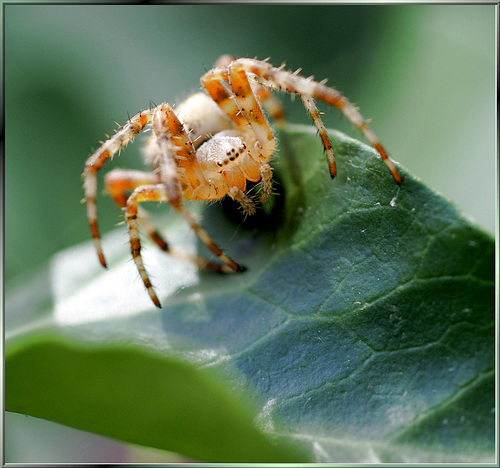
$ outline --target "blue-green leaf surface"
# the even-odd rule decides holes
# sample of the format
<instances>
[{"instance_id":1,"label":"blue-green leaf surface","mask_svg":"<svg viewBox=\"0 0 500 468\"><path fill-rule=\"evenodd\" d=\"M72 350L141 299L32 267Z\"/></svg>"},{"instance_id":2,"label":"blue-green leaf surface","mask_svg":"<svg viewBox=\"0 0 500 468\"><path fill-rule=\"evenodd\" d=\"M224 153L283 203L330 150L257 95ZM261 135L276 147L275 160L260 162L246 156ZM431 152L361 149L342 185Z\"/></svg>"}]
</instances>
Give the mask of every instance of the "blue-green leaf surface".
<instances>
[{"instance_id":1,"label":"blue-green leaf surface","mask_svg":"<svg viewBox=\"0 0 500 468\"><path fill-rule=\"evenodd\" d=\"M123 226L103 238L110 269L99 268L91 241L60 253L34 281L11 292L7 301L6 384L6 409L39 417L124 440L178 452L203 461L441 462L490 461L494 458L494 240L460 213L453 205L402 169L403 183L398 187L372 148L332 131L339 175L331 181L319 139L308 128L292 127L279 133L279 152L275 159L277 195L256 216L243 222L232 203L188 206L202 214L202 223L229 255L249 268L244 274L218 275L166 256L145 240L145 263L164 307L158 311L150 302L128 253L127 234ZM174 245L211 257L184 223L166 208L167 215L157 218L167 239Z\"/></svg>"}]
</instances>

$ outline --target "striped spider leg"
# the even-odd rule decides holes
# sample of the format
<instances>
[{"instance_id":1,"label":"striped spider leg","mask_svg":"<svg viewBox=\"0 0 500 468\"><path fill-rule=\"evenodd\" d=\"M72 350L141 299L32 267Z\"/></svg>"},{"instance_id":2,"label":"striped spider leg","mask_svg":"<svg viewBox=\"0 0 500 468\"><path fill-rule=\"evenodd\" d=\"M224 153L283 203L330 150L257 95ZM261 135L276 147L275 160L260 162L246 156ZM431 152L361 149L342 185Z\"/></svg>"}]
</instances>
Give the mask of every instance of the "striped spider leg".
<instances>
[{"instance_id":1,"label":"striped spider leg","mask_svg":"<svg viewBox=\"0 0 500 468\"><path fill-rule=\"evenodd\" d=\"M281 103L272 93L272 89L271 87L258 84L258 81L252 82L252 91L258 101L272 118L276 126L283 127L286 122L285 115ZM235 56L227 54L220 57L215 64L214 69L221 68L228 68L231 63L238 59ZM254 79L258 77L252 75ZM203 84L204 78L203 77L202 82Z\"/></svg>"},{"instance_id":2,"label":"striped spider leg","mask_svg":"<svg viewBox=\"0 0 500 468\"><path fill-rule=\"evenodd\" d=\"M118 206L125 210L130 195L139 187L162 184L160 177L157 173L132 170L116 169L106 174L105 179L105 185L108 192ZM139 226L158 247L165 252L177 258L197 264L200 267L211 269L217 271L226 271L227 269L225 264L214 263L180 249L171 247L151 221L147 212L138 205L136 210L136 216Z\"/></svg>"},{"instance_id":3,"label":"striped spider leg","mask_svg":"<svg viewBox=\"0 0 500 468\"><path fill-rule=\"evenodd\" d=\"M97 182L96 173L107 160L111 158L132 140L144 127L150 121L152 114L152 110L148 110L139 113L132 118L110 138L99 147L86 161L84 171L82 175L85 196L87 216L96 251L100 262L103 267L108 267L103 253L97 219L97 207L96 203L97 193Z\"/></svg>"},{"instance_id":4,"label":"striped spider leg","mask_svg":"<svg viewBox=\"0 0 500 468\"><path fill-rule=\"evenodd\" d=\"M145 269L141 254L141 245L139 235L139 226L143 229L154 243L163 251L178 258L192 262L202 267L212 268L216 270L221 269L222 265L208 262L195 255L176 249L172 249L151 221L146 211L137 205L138 201L151 200L168 200L162 188L160 176L154 173L132 170L116 169L105 175L105 185L110 195L119 207L125 210L127 223L130 237L131 252L141 278L154 304L160 307L160 303ZM134 196L129 196L130 192Z\"/></svg>"},{"instance_id":5,"label":"striped spider leg","mask_svg":"<svg viewBox=\"0 0 500 468\"><path fill-rule=\"evenodd\" d=\"M351 103L338 91L325 85L324 82L317 82L311 78L306 78L299 75L300 69L295 72L284 71L284 66L274 67L266 61L246 58L241 58L233 61L227 66L230 70L229 77L239 73L246 73L257 76L261 85L266 85L273 89L278 89L294 94L299 94L317 129L326 152L331 177L335 177L336 169L332 147L314 100L318 99L328 104L339 108L348 120L357 127L368 141L378 152L397 184L401 184L401 178L394 164L388 157L387 153L374 133L368 126L367 122L361 115L356 107Z\"/></svg>"}]
</instances>

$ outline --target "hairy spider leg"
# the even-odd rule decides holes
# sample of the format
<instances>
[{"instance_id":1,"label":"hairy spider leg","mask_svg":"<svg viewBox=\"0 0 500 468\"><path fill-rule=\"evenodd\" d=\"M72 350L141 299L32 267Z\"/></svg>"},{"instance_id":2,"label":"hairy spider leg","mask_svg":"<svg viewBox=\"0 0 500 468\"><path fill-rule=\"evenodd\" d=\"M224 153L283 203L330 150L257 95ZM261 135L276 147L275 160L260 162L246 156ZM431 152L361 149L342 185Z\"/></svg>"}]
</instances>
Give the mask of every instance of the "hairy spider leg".
<instances>
[{"instance_id":1,"label":"hairy spider leg","mask_svg":"<svg viewBox=\"0 0 500 468\"><path fill-rule=\"evenodd\" d=\"M246 193L237 187L233 186L228 193L231 198L240 203L246 218L247 215L254 215L256 211L255 205L251 198L246 195Z\"/></svg>"},{"instance_id":2,"label":"hairy spider leg","mask_svg":"<svg viewBox=\"0 0 500 468\"><path fill-rule=\"evenodd\" d=\"M201 194L199 198L208 198L202 193L208 194L210 186L203 173L196 156L196 151L191 141L188 137L184 127L174 112L171 106L167 104L162 104L158 112L158 118L154 127L155 135L163 135L163 144L168 152L173 152L175 156L175 162L177 166L183 168L186 173L191 188ZM176 180L178 178L176 170ZM160 172L162 167L160 163Z\"/></svg>"},{"instance_id":3,"label":"hairy spider leg","mask_svg":"<svg viewBox=\"0 0 500 468\"><path fill-rule=\"evenodd\" d=\"M144 185L151 185L160 183L160 177L156 173L137 170L125 169L114 169L105 175L104 183L107 191L111 197L120 208L124 208L130 193L138 187Z\"/></svg>"},{"instance_id":4,"label":"hairy spider leg","mask_svg":"<svg viewBox=\"0 0 500 468\"><path fill-rule=\"evenodd\" d=\"M323 83L314 81L283 69L274 67L266 62L248 58L234 60L231 64L231 69L238 70L243 70L254 74L270 82L269 86L272 87L278 85L281 89L291 93L297 93L304 96L318 99L328 104L339 108L348 120L359 129L364 136L377 151L388 168L397 184L401 184L401 178L395 166L373 131L368 126L367 122L352 103L339 92L336 90L327 86ZM323 143L326 139L321 135Z\"/></svg>"},{"instance_id":5,"label":"hairy spider leg","mask_svg":"<svg viewBox=\"0 0 500 468\"><path fill-rule=\"evenodd\" d=\"M209 71L202 76L200 80L202 85L211 97L234 124L236 128L246 130L248 122L244 115L241 112L235 101L229 86L228 69L217 68Z\"/></svg>"},{"instance_id":6,"label":"hairy spider leg","mask_svg":"<svg viewBox=\"0 0 500 468\"><path fill-rule=\"evenodd\" d=\"M279 100L273 95L271 90L261 85L254 87L254 93L259 102L260 102L266 111L274 120L278 127L283 127L286 122L285 114L282 106Z\"/></svg>"},{"instance_id":7,"label":"hairy spider leg","mask_svg":"<svg viewBox=\"0 0 500 468\"><path fill-rule=\"evenodd\" d=\"M106 141L87 159L82 177L87 207L86 211L91 233L101 266L108 267L103 253L97 219L97 207L96 203L97 191L97 182L96 173L100 169L107 159L111 158L131 141L144 127L149 121L153 114L153 110L148 110L138 113L133 117L110 138Z\"/></svg>"},{"instance_id":8,"label":"hairy spider leg","mask_svg":"<svg viewBox=\"0 0 500 468\"><path fill-rule=\"evenodd\" d=\"M157 307L161 307L159 300L154 290L145 267L141 254L141 246L138 227L138 203L146 201L167 201L188 223L203 243L218 256L225 265L221 265L220 271L229 272L245 271L245 269L227 256L213 241L209 235L195 220L191 213L187 211L182 203L182 190L179 179L177 169L182 163L190 167L188 159L179 161L176 151L181 148L175 144L175 137L181 138L179 134L172 135L170 129L176 129L176 123L170 121L177 118L168 104L164 103L156 108L152 120L152 128L156 138L160 157L158 162L161 184L141 186L136 188L127 201L125 211L125 216L129 231L131 251L133 258L143 282L153 302ZM197 173L193 169L193 174Z\"/></svg>"},{"instance_id":9,"label":"hairy spider leg","mask_svg":"<svg viewBox=\"0 0 500 468\"><path fill-rule=\"evenodd\" d=\"M105 185L108 192L117 205L121 208L125 208L129 196L137 187L147 185L160 184L160 177L154 173L136 170L115 169L106 174L105 179ZM138 212L138 217L140 225L145 229L148 235L158 246L163 251L170 253L170 248L168 244L151 222L146 212L139 207Z\"/></svg>"},{"instance_id":10,"label":"hairy spider leg","mask_svg":"<svg viewBox=\"0 0 500 468\"><path fill-rule=\"evenodd\" d=\"M128 229L130 241L130 245L132 256L144 285L146 288L151 299L156 306L161 308L161 304L155 292L144 265L141 253L141 246L138 223L138 203L145 201L167 201L166 190L163 184L138 186L127 200L125 211L125 217Z\"/></svg>"},{"instance_id":11,"label":"hairy spider leg","mask_svg":"<svg viewBox=\"0 0 500 468\"><path fill-rule=\"evenodd\" d=\"M257 99L252 90L245 70L236 70L231 63L229 67L229 81L235 100L240 112L250 125L258 141L259 153L263 155L265 162L267 161L274 151L275 147L275 140L268 122Z\"/></svg>"},{"instance_id":12,"label":"hairy spider leg","mask_svg":"<svg viewBox=\"0 0 500 468\"><path fill-rule=\"evenodd\" d=\"M176 129L178 124L172 124L171 120L176 120L182 126L168 104L162 104L158 109L154 116L152 124L153 131L156 137L161 157L159 161L160 177L166 189L166 197L168 202L172 205L194 230L202 242L226 264L231 269L224 269L224 271L244 271L243 267L239 265L227 256L213 241L205 230L197 223L192 215L186 210L182 204L182 194L178 177L177 166L187 167L187 172L191 163L195 161L198 166L196 157L194 161L178 160L178 152L180 147L174 144L176 138L181 138L179 134L172 135L170 129Z\"/></svg>"},{"instance_id":13,"label":"hairy spider leg","mask_svg":"<svg viewBox=\"0 0 500 468\"><path fill-rule=\"evenodd\" d=\"M261 179L260 190L261 192L259 200L261 204L265 203L271 195L272 191L272 169L268 162L260 165L261 175Z\"/></svg>"},{"instance_id":14,"label":"hairy spider leg","mask_svg":"<svg viewBox=\"0 0 500 468\"><path fill-rule=\"evenodd\" d=\"M261 195L260 199L261 203L265 202L270 195L272 187L272 171L270 166L267 162L270 158L275 148L275 139L258 99L253 92L246 71L242 70L241 71L235 70L231 64L229 67L229 78L231 89L234 93L235 99L239 109L250 125L257 138L265 159L260 167L261 173Z\"/></svg>"},{"instance_id":15,"label":"hairy spider leg","mask_svg":"<svg viewBox=\"0 0 500 468\"><path fill-rule=\"evenodd\" d=\"M188 223L198 236L202 242L206 244L209 249L218 256L221 261L226 264L228 268L221 267L221 270L228 272L234 271L236 272L246 270L241 266L228 257L212 240L207 232L196 222L194 218L184 207L182 203L182 194L179 182L177 168L178 164L185 164L181 167L189 167L189 161L185 161L177 162L178 155L174 150L179 148L175 146L172 152L172 136L170 132L170 128L177 128L169 120L174 119L179 121L168 104L163 104L157 111L154 117L152 124L153 131L156 137L161 157L159 161L160 176L166 190L166 199L179 213ZM179 135L174 135L174 137L179 137Z\"/></svg>"},{"instance_id":16,"label":"hairy spider leg","mask_svg":"<svg viewBox=\"0 0 500 468\"><path fill-rule=\"evenodd\" d=\"M252 87L254 93L259 102L263 105L264 108L273 119L278 126L283 126L285 122L285 114L282 106L279 100L275 98L270 89L264 85L258 84L258 80L255 80L255 84ZM237 59L237 57L229 54L221 55L214 65L214 68L228 68L233 61Z\"/></svg>"},{"instance_id":17,"label":"hairy spider leg","mask_svg":"<svg viewBox=\"0 0 500 468\"><path fill-rule=\"evenodd\" d=\"M251 83L251 86L253 93L258 101L269 115L270 115L275 123L279 127L283 127L286 122L284 110L280 101L273 94L273 89L277 89L277 87L270 87L268 82L266 83L262 83L263 80L260 77L253 75L247 75L247 77Z\"/></svg>"},{"instance_id":18,"label":"hairy spider leg","mask_svg":"<svg viewBox=\"0 0 500 468\"><path fill-rule=\"evenodd\" d=\"M201 259L195 256L183 257L186 259L193 261L201 266L212 266L219 271L225 272L244 271L245 268L237 264L227 257L216 245L211 239L207 232L195 221L193 216L187 211L179 201L172 201L169 197L167 188L165 184L138 186L127 200L125 211L125 216L129 232L131 252L140 276L146 288L151 299L156 306L161 308L161 304L157 296L150 280L143 261L141 253L141 246L138 221L140 217L138 203L149 201L168 201L182 216L196 233L202 242L206 244L224 263L217 268L212 262L205 262ZM178 254L182 257L185 254Z\"/></svg>"},{"instance_id":19,"label":"hairy spider leg","mask_svg":"<svg viewBox=\"0 0 500 468\"><path fill-rule=\"evenodd\" d=\"M330 172L331 178L334 178L336 174L336 169L333 150L331 142L327 134L327 132L320 115L314 99L308 96L302 95L301 96L302 101L306 109L310 115L317 129L319 134L322 141L323 146L325 150Z\"/></svg>"},{"instance_id":20,"label":"hairy spider leg","mask_svg":"<svg viewBox=\"0 0 500 468\"><path fill-rule=\"evenodd\" d=\"M125 208L130 194L138 187L146 185L156 185L160 183L160 179L158 175L154 173L135 170L114 169L105 176L105 185L110 195L120 208ZM200 257L179 249L171 247L151 221L147 211L138 206L137 211L137 216L139 227L143 229L155 244L163 251L177 258L194 263L200 267L218 271L224 270L224 265L208 261Z\"/></svg>"}]
</instances>

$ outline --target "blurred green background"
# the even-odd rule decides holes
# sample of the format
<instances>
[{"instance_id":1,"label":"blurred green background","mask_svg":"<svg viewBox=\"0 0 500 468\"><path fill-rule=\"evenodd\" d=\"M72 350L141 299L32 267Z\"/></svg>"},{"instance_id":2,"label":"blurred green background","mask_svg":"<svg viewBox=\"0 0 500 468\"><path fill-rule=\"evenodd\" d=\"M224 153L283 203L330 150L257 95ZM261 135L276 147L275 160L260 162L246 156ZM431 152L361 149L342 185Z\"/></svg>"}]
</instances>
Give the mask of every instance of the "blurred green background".
<instances>
[{"instance_id":1,"label":"blurred green background","mask_svg":"<svg viewBox=\"0 0 500 468\"><path fill-rule=\"evenodd\" d=\"M195 5L120 6L108 5L12 5L5 5L5 275L7 292L58 251L70 245L89 240L80 176L86 158L115 126L151 103L178 102L199 88L199 78L221 54L266 58L278 66L284 61L289 69L303 68L303 74L323 78L357 104L392 157L457 204L488 232L495 233L496 107L495 82L495 5L393 5L389 6ZM5 418L6 462L103 462L172 461L169 454L139 449L32 418L9 414ZM119 222L121 213L106 196L99 199L101 230L107 232ZM326 126L344 131L355 138L364 139L336 110L322 106ZM137 142L107 167L142 167ZM283 96L289 122L310 123L301 104Z\"/></svg>"}]
</instances>

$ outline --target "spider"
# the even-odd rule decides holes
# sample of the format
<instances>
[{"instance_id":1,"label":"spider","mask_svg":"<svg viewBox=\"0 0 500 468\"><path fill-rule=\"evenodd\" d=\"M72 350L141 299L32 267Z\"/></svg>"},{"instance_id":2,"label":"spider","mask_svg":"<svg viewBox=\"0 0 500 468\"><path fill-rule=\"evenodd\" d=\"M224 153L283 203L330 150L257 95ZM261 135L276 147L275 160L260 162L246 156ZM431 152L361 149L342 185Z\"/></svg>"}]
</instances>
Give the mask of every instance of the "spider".
<instances>
[{"instance_id":1,"label":"spider","mask_svg":"<svg viewBox=\"0 0 500 468\"><path fill-rule=\"evenodd\" d=\"M300 69L295 72L285 71L284 66L274 67L268 61L225 55L216 62L215 66L200 78L205 92L194 93L174 110L167 102L140 112L131 118L106 141L87 159L83 174L87 216L92 236L100 263L107 267L101 244L97 220L96 196L97 192L96 174L105 162L129 143L148 123L152 132L145 146L144 157L152 170L148 172L116 169L105 175L105 185L116 204L123 209L130 239L131 253L141 278L153 303L161 309L161 304L148 276L141 254L139 225L164 252L195 263L199 266L223 272L241 272L246 269L224 253L183 205L183 199L214 201L228 195L240 204L245 214L252 215L255 211L255 201L246 193L247 181L258 183L260 203L264 203L272 192L272 169L269 163L275 149L275 138L263 109L280 124L284 121L283 111L272 94L273 90L285 91L300 96L316 127L324 147L331 177L335 176L336 170L332 146L314 100L318 99L338 108L362 133L378 152L397 184L401 183L400 175L376 136L356 108L341 93L322 82L300 76ZM184 218L200 239L222 262L211 262L168 245L139 204L146 201L166 201Z\"/></svg>"}]
</instances>

